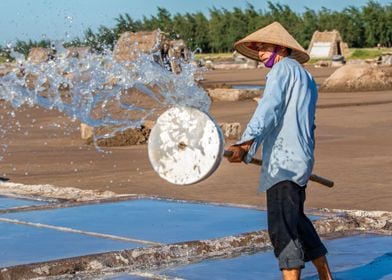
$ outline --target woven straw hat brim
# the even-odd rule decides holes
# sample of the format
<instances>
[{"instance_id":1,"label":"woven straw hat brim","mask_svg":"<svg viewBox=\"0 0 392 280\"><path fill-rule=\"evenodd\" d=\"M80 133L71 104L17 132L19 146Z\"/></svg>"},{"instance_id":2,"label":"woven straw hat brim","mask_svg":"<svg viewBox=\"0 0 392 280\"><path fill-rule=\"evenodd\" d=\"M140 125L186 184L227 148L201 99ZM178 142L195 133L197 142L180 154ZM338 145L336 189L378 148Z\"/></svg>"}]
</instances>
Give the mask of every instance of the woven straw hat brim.
<instances>
[{"instance_id":1,"label":"woven straw hat brim","mask_svg":"<svg viewBox=\"0 0 392 280\"><path fill-rule=\"evenodd\" d=\"M289 48L292 50L290 57L297 60L300 64L307 62L310 58L306 51L302 47L287 31L280 23L275 22L257 31L238 41L234 45L234 47L238 52L247 57L254 60L260 61L258 54L258 50L251 47L256 43L267 43L281 46Z\"/></svg>"}]
</instances>

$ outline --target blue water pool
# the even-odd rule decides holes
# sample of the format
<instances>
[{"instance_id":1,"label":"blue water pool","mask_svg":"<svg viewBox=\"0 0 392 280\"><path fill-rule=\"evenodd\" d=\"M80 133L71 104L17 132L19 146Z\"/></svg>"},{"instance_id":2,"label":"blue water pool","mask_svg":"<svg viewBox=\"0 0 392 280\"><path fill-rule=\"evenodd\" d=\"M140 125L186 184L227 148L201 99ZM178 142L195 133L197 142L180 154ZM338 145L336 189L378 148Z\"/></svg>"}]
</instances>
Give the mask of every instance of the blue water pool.
<instances>
[{"instance_id":1,"label":"blue water pool","mask_svg":"<svg viewBox=\"0 0 392 280\"><path fill-rule=\"evenodd\" d=\"M169 243L192 240L200 240L228 236L267 228L266 213L258 210L234 207L229 207L204 204L148 199L142 200L132 200L120 202L80 206L76 207L5 214L0 217L9 218L38 223L68 227L76 229L128 237L163 243Z\"/></svg>"},{"instance_id":2,"label":"blue water pool","mask_svg":"<svg viewBox=\"0 0 392 280\"><path fill-rule=\"evenodd\" d=\"M39 228L21 225L0 222L0 267L4 267L8 266L38 262L89 254L98 253L109 251L140 247L143 245L130 242L125 242L93 237L79 234L63 232L55 230Z\"/></svg>"},{"instance_id":3,"label":"blue water pool","mask_svg":"<svg viewBox=\"0 0 392 280\"><path fill-rule=\"evenodd\" d=\"M333 274L335 280L344 279L368 280L375 279L392 279L392 237L388 236L364 235L361 235L324 241L329 251L328 258ZM276 260L271 251L250 255L245 255L235 258L229 259L209 260L186 266L159 271L159 274L182 278L192 280L217 279L234 280L239 279L243 280L270 279L281 279L281 277ZM317 279L316 272L311 264L307 263L306 267L302 272L302 279L310 280Z\"/></svg>"},{"instance_id":4,"label":"blue water pool","mask_svg":"<svg viewBox=\"0 0 392 280\"><path fill-rule=\"evenodd\" d=\"M0 196L0 210L1 210L18 207L26 206L41 205L46 204L48 203L44 201L30 200L26 199L14 198L2 196Z\"/></svg>"}]
</instances>

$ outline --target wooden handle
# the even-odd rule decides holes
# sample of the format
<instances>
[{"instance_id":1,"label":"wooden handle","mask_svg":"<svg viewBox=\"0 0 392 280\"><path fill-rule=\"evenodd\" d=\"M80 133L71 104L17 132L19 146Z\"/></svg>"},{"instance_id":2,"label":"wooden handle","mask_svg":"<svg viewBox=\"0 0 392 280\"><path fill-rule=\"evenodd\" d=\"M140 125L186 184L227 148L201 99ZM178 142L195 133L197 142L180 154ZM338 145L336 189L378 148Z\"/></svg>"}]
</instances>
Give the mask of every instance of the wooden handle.
<instances>
[{"instance_id":1,"label":"wooden handle","mask_svg":"<svg viewBox=\"0 0 392 280\"><path fill-rule=\"evenodd\" d=\"M332 188L334 186L334 182L326 178L319 176L315 174L311 174L309 180L319 183L330 188Z\"/></svg>"},{"instance_id":2,"label":"wooden handle","mask_svg":"<svg viewBox=\"0 0 392 280\"><path fill-rule=\"evenodd\" d=\"M313 181L328 187L331 188L334 186L334 182L330 180L314 174L311 174L309 180ZM261 166L262 164L262 160L260 159L253 158L250 163L253 164L255 164ZM233 154L233 152L226 150L225 149L223 156L228 158L232 156Z\"/></svg>"}]
</instances>

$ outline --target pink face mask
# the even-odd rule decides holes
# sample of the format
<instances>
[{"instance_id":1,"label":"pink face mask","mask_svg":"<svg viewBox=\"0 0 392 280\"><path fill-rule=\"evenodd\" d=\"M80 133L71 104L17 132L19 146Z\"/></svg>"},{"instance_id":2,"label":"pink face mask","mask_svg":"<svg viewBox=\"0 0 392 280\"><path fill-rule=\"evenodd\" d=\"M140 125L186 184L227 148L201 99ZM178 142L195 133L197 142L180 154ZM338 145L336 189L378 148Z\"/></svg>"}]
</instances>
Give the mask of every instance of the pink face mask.
<instances>
[{"instance_id":1,"label":"pink face mask","mask_svg":"<svg viewBox=\"0 0 392 280\"><path fill-rule=\"evenodd\" d=\"M268 60L264 65L268 68L272 68L273 64L274 66L274 61L277 55L277 53L279 50L279 46L275 46L273 53L271 55Z\"/></svg>"}]
</instances>

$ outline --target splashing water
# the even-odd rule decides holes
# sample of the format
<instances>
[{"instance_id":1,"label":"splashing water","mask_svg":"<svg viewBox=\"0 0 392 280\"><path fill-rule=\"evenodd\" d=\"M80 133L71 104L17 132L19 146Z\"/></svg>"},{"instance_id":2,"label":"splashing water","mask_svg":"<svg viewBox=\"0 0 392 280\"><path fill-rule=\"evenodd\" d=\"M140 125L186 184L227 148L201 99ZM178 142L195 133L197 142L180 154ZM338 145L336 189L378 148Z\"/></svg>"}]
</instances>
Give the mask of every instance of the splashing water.
<instances>
[{"instance_id":1,"label":"splashing water","mask_svg":"<svg viewBox=\"0 0 392 280\"><path fill-rule=\"evenodd\" d=\"M33 106L38 105L49 110L57 110L94 128L104 128L100 134L95 134L95 139L111 137L116 133L127 129L140 127L147 119L154 119L154 115L158 114L169 107L175 105L181 105L194 107L208 113L211 101L203 89L198 86L195 80L198 72L196 66L190 63L179 62L182 70L179 74L170 72L154 61L153 55L140 53L134 61L119 62L114 59L113 51L106 51L102 54L87 53L84 57L74 57L60 44L55 44L56 57L46 62L36 63L26 60L19 53L12 53L19 67L0 78L0 99L8 101L15 110L23 105Z\"/></svg>"}]
</instances>

